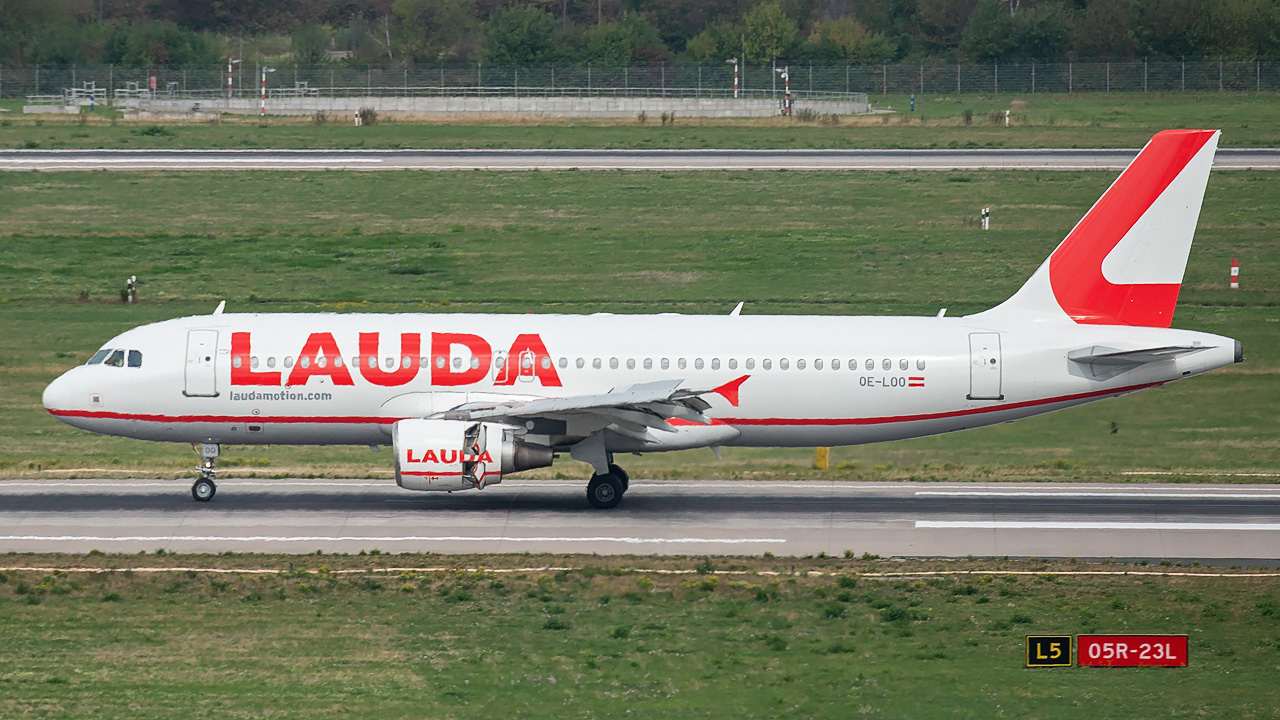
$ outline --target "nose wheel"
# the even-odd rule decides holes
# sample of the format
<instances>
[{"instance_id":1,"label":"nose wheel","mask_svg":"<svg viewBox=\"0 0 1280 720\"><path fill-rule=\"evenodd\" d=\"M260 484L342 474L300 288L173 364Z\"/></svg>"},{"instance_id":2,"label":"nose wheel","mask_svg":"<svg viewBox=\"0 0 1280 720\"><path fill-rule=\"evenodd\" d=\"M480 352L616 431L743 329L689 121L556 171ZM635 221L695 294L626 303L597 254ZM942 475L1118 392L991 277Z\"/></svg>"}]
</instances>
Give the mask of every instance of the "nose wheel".
<instances>
[{"instance_id":1,"label":"nose wheel","mask_svg":"<svg viewBox=\"0 0 1280 720\"><path fill-rule=\"evenodd\" d=\"M210 501L214 496L216 492L216 485L212 478L205 477L201 477L194 482L191 490L193 498L197 501L204 502Z\"/></svg>"},{"instance_id":2,"label":"nose wheel","mask_svg":"<svg viewBox=\"0 0 1280 720\"><path fill-rule=\"evenodd\" d=\"M216 461L219 455L220 446L215 443L204 443L199 448L201 455L200 476L193 484L191 491L194 500L201 502L207 502L213 499L216 492L216 486L214 479L216 472Z\"/></svg>"}]
</instances>

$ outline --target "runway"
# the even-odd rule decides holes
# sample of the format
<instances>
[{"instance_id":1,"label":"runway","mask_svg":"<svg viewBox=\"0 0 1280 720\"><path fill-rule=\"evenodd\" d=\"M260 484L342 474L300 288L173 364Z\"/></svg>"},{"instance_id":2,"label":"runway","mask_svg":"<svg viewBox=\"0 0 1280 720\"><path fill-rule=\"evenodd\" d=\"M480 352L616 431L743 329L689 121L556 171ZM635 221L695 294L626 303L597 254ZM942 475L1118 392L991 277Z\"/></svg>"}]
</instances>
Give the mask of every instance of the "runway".
<instances>
[{"instance_id":1,"label":"runway","mask_svg":"<svg viewBox=\"0 0 1280 720\"><path fill-rule=\"evenodd\" d=\"M954 170L958 169L1121 170L1136 156L1138 149L935 149L909 150L677 150L533 149L456 150L438 149L376 150L158 150L0 150L0 170L112 170L123 171L240 169L311 170L552 170L556 169L649 171L780 169L803 170ZM1280 149L1254 148L1217 150L1214 169L1280 169Z\"/></svg>"},{"instance_id":2,"label":"runway","mask_svg":"<svg viewBox=\"0 0 1280 720\"><path fill-rule=\"evenodd\" d=\"M880 556L981 557L1055 557L1194 560L1217 564L1280 560L1280 485L889 484L812 481L791 482L634 480L621 506L609 512L587 506L582 482L511 480L484 490L444 494L413 493L384 480L221 480L215 500L206 504L191 500L188 480L20 480L0 482L0 552L132 552L161 549L180 552L355 552L377 548L385 552L679 554L799 556L869 552Z\"/></svg>"}]
</instances>

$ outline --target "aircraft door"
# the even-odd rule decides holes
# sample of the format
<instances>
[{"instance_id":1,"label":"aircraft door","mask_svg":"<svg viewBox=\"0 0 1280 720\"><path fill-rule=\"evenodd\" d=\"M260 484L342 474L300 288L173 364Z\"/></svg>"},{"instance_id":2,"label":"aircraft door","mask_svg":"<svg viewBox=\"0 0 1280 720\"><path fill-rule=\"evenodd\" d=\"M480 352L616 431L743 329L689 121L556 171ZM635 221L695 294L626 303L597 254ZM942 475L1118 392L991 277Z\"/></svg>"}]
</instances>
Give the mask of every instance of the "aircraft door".
<instances>
[{"instance_id":1,"label":"aircraft door","mask_svg":"<svg viewBox=\"0 0 1280 720\"><path fill-rule=\"evenodd\" d=\"M1003 399L1002 390L1002 364L1000 334L993 332L980 332L969 334L971 387L967 399L994 400Z\"/></svg>"},{"instance_id":2,"label":"aircraft door","mask_svg":"<svg viewBox=\"0 0 1280 720\"><path fill-rule=\"evenodd\" d=\"M218 331L209 329L189 330L187 342L184 395L191 397L214 397L218 395L216 388L216 366Z\"/></svg>"},{"instance_id":3,"label":"aircraft door","mask_svg":"<svg viewBox=\"0 0 1280 720\"><path fill-rule=\"evenodd\" d=\"M531 350L525 350L520 355L518 370L518 377L521 382L530 382L534 380L536 371L535 364L538 360L535 353Z\"/></svg>"}]
</instances>

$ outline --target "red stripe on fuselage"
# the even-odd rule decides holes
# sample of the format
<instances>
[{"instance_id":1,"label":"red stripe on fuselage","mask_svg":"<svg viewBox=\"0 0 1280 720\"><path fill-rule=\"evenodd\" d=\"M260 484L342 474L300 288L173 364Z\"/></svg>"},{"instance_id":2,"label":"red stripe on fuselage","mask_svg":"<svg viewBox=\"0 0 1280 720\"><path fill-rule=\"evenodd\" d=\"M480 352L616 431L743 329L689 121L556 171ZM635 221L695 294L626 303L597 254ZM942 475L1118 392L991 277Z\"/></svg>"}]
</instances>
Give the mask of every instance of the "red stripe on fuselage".
<instances>
[{"instance_id":1,"label":"red stripe on fuselage","mask_svg":"<svg viewBox=\"0 0 1280 720\"><path fill-rule=\"evenodd\" d=\"M754 426L839 426L872 425L933 420L985 414L1074 401L1092 399L1138 391L1165 384L1161 381L1124 387L1011 403L949 411L908 415L860 418L718 418L711 420L715 424ZM138 420L146 422L174 423L225 422L264 424L270 423L361 424L391 424L406 418L350 416L281 416L277 417L207 416L190 415L176 416L50 409L50 413L58 417L78 417L96 419ZM696 425L674 419L669 421L673 425Z\"/></svg>"}]
</instances>

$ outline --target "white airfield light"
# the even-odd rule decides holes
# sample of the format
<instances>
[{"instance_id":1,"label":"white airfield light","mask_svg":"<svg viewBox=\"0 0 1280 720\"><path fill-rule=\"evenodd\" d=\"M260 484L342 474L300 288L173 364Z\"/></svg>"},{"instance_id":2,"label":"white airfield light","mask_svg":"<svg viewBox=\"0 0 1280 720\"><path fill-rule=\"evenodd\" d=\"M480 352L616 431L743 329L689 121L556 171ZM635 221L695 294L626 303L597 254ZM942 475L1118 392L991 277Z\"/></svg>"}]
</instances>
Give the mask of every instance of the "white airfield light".
<instances>
[{"instance_id":1,"label":"white airfield light","mask_svg":"<svg viewBox=\"0 0 1280 720\"><path fill-rule=\"evenodd\" d=\"M135 328L110 339L86 364L69 370L47 387L42 401L51 414L69 425L102 434L195 445L202 459L192 492L195 500L212 501L221 444L337 444L392 447L397 485L422 492L490 489L512 473L547 466L566 455L592 466L586 500L597 509L614 508L629 489L628 473L614 461L621 454L732 446L833 447L917 437L1000 423L1151 388L1243 361L1242 345L1229 337L1170 327L1219 135L1215 130L1172 130L1157 134L1020 289L996 308L967 316L868 317L741 314L742 301L727 315L583 315L223 313L179 318Z\"/></svg>"}]
</instances>

